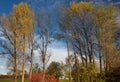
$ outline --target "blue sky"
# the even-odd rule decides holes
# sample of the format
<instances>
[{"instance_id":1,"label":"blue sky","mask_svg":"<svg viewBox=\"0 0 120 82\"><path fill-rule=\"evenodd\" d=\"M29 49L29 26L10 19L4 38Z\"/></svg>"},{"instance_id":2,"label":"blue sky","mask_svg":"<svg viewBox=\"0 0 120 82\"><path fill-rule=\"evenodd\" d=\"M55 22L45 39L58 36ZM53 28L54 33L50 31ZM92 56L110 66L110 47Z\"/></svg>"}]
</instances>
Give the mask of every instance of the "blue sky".
<instances>
[{"instance_id":1,"label":"blue sky","mask_svg":"<svg viewBox=\"0 0 120 82\"><path fill-rule=\"evenodd\" d=\"M5 14L7 14L11 12L13 4L17 4L21 1L19 0L0 0L0 15Z\"/></svg>"},{"instance_id":2,"label":"blue sky","mask_svg":"<svg viewBox=\"0 0 120 82\"><path fill-rule=\"evenodd\" d=\"M7 64L6 59L0 58L0 74L6 74L7 69L6 66Z\"/></svg>"}]
</instances>

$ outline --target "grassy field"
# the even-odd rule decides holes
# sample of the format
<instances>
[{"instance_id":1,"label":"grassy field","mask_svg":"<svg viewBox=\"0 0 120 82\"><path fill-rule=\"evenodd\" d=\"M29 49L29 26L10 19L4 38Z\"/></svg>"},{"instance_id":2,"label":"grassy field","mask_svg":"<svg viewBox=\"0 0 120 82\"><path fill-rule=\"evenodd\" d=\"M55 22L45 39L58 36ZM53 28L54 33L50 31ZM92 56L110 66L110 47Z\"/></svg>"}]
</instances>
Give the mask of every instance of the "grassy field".
<instances>
[{"instance_id":1,"label":"grassy field","mask_svg":"<svg viewBox=\"0 0 120 82\"><path fill-rule=\"evenodd\" d=\"M14 81L6 80L0 80L0 82L12 82ZM21 82L21 80L16 81L19 82ZM25 82L27 82L26 80Z\"/></svg>"},{"instance_id":2,"label":"grassy field","mask_svg":"<svg viewBox=\"0 0 120 82\"><path fill-rule=\"evenodd\" d=\"M6 80L0 80L0 82L12 82L14 81ZM69 82L66 80L62 80L59 82ZM19 79L17 82L21 82ZM29 81L24 81L27 82Z\"/></svg>"}]
</instances>

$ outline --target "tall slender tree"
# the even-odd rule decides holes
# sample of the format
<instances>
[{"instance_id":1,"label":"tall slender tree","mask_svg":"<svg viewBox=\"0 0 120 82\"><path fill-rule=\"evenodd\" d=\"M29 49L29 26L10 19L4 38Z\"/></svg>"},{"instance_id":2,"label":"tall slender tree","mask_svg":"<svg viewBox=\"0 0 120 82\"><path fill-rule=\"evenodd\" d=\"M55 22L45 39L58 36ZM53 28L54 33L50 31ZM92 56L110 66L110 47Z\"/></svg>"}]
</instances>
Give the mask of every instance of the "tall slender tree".
<instances>
[{"instance_id":1,"label":"tall slender tree","mask_svg":"<svg viewBox=\"0 0 120 82\"><path fill-rule=\"evenodd\" d=\"M9 55L10 53L13 58L14 68L15 74L14 72L15 76L15 80L13 81L16 81L17 73L16 74L17 64L17 55L18 53L22 55L23 59L21 60L23 61L22 64L22 82L24 82L24 73L26 72L24 72L26 56L27 50L26 52L28 45L27 47L28 36L33 30L34 29L33 22L34 14L32 10L31 12L30 6L25 3L21 2L20 4L16 5L13 6L13 10L9 17L5 16L2 16L2 27L3 33L5 36L3 37L7 39L6 40L11 44L8 46L6 45L5 47L5 45L2 41L1 44L3 47L4 48L8 50L7 53L9 50Z\"/></svg>"},{"instance_id":2,"label":"tall slender tree","mask_svg":"<svg viewBox=\"0 0 120 82\"><path fill-rule=\"evenodd\" d=\"M53 32L52 29L52 25L51 18L52 14L48 14L48 16L45 11L41 11L37 16L36 19L38 29L37 27L38 31L37 29L37 45L40 56L40 59L42 63L42 67L43 75L42 82L44 82L45 75L46 71L46 66L51 56L51 55L48 51L48 47L49 45L52 41Z\"/></svg>"},{"instance_id":3,"label":"tall slender tree","mask_svg":"<svg viewBox=\"0 0 120 82\"><path fill-rule=\"evenodd\" d=\"M8 54L8 56L7 56L9 60L10 64L11 62L11 67L13 71L13 78L14 82L17 82L17 64L18 52L17 51L19 47L18 35L17 31L18 33L18 29L16 23L14 19L14 17L12 14L9 16L2 16L1 19L1 27L2 29L1 30L2 34L1 32L2 35L0 39L0 46L3 50L4 48L3 52L0 53L4 54Z\"/></svg>"}]
</instances>

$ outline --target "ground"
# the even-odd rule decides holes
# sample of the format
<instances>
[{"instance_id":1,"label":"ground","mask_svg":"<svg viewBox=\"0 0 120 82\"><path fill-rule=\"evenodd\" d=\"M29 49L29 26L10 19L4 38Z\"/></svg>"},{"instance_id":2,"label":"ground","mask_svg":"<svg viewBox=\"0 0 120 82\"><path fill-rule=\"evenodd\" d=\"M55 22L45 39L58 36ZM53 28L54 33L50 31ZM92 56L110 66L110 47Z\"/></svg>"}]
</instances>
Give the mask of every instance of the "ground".
<instances>
[{"instance_id":1,"label":"ground","mask_svg":"<svg viewBox=\"0 0 120 82\"><path fill-rule=\"evenodd\" d=\"M0 80L0 82L11 82L13 81L7 80ZM59 82L69 82L66 80L62 80ZM21 82L19 79L17 82ZM25 82L27 82L26 80Z\"/></svg>"}]
</instances>

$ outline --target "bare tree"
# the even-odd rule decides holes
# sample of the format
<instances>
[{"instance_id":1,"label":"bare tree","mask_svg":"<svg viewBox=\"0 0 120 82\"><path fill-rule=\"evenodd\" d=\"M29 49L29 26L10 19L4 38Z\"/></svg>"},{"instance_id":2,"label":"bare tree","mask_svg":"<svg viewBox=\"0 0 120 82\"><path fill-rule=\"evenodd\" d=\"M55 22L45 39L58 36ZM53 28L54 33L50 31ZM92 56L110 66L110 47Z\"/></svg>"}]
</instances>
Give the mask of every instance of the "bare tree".
<instances>
[{"instance_id":1,"label":"bare tree","mask_svg":"<svg viewBox=\"0 0 120 82\"><path fill-rule=\"evenodd\" d=\"M30 36L29 34L29 39L28 43L29 41L29 46L28 59L30 63L30 68L29 73L30 71L29 75L30 73L29 78L30 79L31 79L33 71L33 59L35 47L35 43L34 32L33 33L32 32Z\"/></svg>"},{"instance_id":2,"label":"bare tree","mask_svg":"<svg viewBox=\"0 0 120 82\"><path fill-rule=\"evenodd\" d=\"M38 34L37 40L38 48L40 56L40 60L42 61L42 66L43 70L42 68L43 74L42 82L44 82L44 79L46 71L46 65L48 62L51 56L50 52L49 54L48 51L48 47L52 40L52 34L53 34L52 30L51 15L52 14L48 14L48 15L44 12L46 11L41 11L39 15L37 15L37 20L36 18L38 28L36 29L38 29L37 36Z\"/></svg>"}]
</instances>

